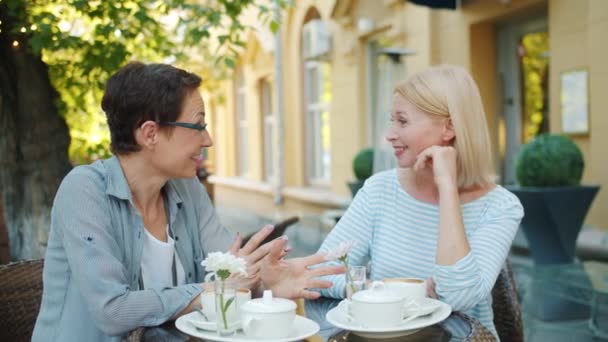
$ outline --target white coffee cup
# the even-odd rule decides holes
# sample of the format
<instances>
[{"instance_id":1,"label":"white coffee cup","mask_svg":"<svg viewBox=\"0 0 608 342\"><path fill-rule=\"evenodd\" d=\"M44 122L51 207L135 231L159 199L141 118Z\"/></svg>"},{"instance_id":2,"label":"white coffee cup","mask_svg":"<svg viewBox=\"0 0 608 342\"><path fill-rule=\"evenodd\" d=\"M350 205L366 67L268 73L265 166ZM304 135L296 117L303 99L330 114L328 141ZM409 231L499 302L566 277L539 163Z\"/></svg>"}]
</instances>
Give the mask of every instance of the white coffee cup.
<instances>
[{"instance_id":1,"label":"white coffee cup","mask_svg":"<svg viewBox=\"0 0 608 342\"><path fill-rule=\"evenodd\" d=\"M272 291L266 289L262 298L253 299L243 304L240 308L243 332L247 337L259 340L278 339L287 337L292 331L296 313L296 303L290 300L282 298L273 298Z\"/></svg>"},{"instance_id":2,"label":"white coffee cup","mask_svg":"<svg viewBox=\"0 0 608 342\"><path fill-rule=\"evenodd\" d=\"M407 302L410 302L416 300L421 299L426 297L426 283L424 279L414 278L385 278L383 281L385 288L389 291L393 292L402 298Z\"/></svg>"},{"instance_id":3,"label":"white coffee cup","mask_svg":"<svg viewBox=\"0 0 608 342\"><path fill-rule=\"evenodd\" d=\"M387 290L382 282L374 282L370 289L359 291L353 294L350 300L346 299L339 304L339 308L348 320L361 327L372 329L381 329L392 328L397 326L405 321L405 302L403 298L394 292Z\"/></svg>"},{"instance_id":4,"label":"white coffee cup","mask_svg":"<svg viewBox=\"0 0 608 342\"><path fill-rule=\"evenodd\" d=\"M212 287L207 289L201 294L200 298L202 309L201 309L204 314L209 321L216 321L215 291ZM236 299L235 303L236 307L236 312L238 312L239 307L250 300L251 300L251 291L246 288L238 288L236 291Z\"/></svg>"}]
</instances>

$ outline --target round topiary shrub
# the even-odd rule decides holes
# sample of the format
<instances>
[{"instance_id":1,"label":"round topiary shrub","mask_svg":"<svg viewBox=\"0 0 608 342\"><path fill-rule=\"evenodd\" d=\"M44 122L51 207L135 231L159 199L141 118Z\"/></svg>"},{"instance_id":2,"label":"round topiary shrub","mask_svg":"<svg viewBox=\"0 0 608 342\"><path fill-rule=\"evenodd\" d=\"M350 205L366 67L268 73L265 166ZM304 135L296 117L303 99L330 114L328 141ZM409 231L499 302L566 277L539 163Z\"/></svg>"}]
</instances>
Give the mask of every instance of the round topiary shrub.
<instances>
[{"instance_id":1,"label":"round topiary shrub","mask_svg":"<svg viewBox=\"0 0 608 342\"><path fill-rule=\"evenodd\" d=\"M551 134L541 134L527 144L523 145L516 158L516 176L518 181L521 186L535 186L540 187L563 186L572 186L579 185L581 180L584 167L584 161L582 153L576 144L569 138L563 135Z\"/></svg>"},{"instance_id":2,"label":"round topiary shrub","mask_svg":"<svg viewBox=\"0 0 608 342\"><path fill-rule=\"evenodd\" d=\"M353 161L353 168L355 175L358 180L362 181L370 177L373 173L373 165L374 153L372 148L367 148L360 151L355 157Z\"/></svg>"}]
</instances>

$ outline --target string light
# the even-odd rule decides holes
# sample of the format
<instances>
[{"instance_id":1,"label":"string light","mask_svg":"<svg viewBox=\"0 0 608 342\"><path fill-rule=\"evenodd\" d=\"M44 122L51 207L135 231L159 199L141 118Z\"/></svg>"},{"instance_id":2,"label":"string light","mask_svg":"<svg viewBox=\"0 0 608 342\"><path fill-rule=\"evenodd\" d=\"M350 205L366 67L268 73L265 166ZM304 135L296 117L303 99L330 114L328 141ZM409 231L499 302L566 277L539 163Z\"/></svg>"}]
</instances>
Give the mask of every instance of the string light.
<instances>
[{"instance_id":1,"label":"string light","mask_svg":"<svg viewBox=\"0 0 608 342\"><path fill-rule=\"evenodd\" d=\"M19 42L17 41L13 41L12 46L16 48L19 47Z\"/></svg>"},{"instance_id":2,"label":"string light","mask_svg":"<svg viewBox=\"0 0 608 342\"><path fill-rule=\"evenodd\" d=\"M23 33L24 33L28 30L24 27L23 27L19 30Z\"/></svg>"},{"instance_id":3,"label":"string light","mask_svg":"<svg viewBox=\"0 0 608 342\"><path fill-rule=\"evenodd\" d=\"M36 24L32 24L30 28L32 31L38 30L37 29L37 25Z\"/></svg>"}]
</instances>

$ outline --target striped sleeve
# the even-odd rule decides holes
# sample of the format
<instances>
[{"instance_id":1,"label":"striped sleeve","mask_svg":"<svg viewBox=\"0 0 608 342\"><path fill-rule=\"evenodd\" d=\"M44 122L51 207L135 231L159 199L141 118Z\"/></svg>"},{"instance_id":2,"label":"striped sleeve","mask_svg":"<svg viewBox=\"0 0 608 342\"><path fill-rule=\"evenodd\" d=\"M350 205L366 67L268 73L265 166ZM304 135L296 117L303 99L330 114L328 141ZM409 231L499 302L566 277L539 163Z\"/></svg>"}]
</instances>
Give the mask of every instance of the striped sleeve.
<instances>
[{"instance_id":1,"label":"striped sleeve","mask_svg":"<svg viewBox=\"0 0 608 342\"><path fill-rule=\"evenodd\" d=\"M367 182L357 193L351 204L343 216L332 230L320 247L319 252L327 252L333 250L341 243L345 241L354 241L355 245L349 254L349 265L365 265L370 255L370 246L372 238L372 222L369 208L372 201L369 190L372 184ZM322 296L337 298L345 298L345 278L343 274L323 277L323 279L331 281L334 285L328 289L322 289L320 292ZM327 264L338 264L338 262L330 262Z\"/></svg>"},{"instance_id":2,"label":"striped sleeve","mask_svg":"<svg viewBox=\"0 0 608 342\"><path fill-rule=\"evenodd\" d=\"M449 304L456 310L469 310L482 301L490 294L500 270L504 263L524 213L521 205L518 199L508 191L503 190L504 196L497 196L489 204L484 220L480 221L480 226L469 236L470 252L463 258L452 265L435 265L433 277L436 285L436 292L440 299Z\"/></svg>"}]
</instances>

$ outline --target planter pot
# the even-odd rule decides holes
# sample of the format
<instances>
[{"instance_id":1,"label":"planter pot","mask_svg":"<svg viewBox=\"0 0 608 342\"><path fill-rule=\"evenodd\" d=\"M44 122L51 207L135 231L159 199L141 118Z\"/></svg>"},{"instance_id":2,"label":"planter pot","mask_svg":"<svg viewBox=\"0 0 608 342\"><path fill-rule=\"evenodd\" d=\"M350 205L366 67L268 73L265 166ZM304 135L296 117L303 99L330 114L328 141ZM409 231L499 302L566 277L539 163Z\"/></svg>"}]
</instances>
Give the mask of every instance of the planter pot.
<instances>
[{"instance_id":1,"label":"planter pot","mask_svg":"<svg viewBox=\"0 0 608 342\"><path fill-rule=\"evenodd\" d=\"M354 198L359 189L363 186L364 182L365 181L356 181L354 182L349 182L347 183L351 191L352 195L353 199Z\"/></svg>"},{"instance_id":2,"label":"planter pot","mask_svg":"<svg viewBox=\"0 0 608 342\"><path fill-rule=\"evenodd\" d=\"M530 246L530 252L535 263L541 265L570 263L574 261L576 241L589 208L599 189L599 186L577 186L573 187L550 187L546 188L532 187L506 187L509 191L513 192L520 200L524 208L525 214L521 224L522 228Z\"/></svg>"},{"instance_id":3,"label":"planter pot","mask_svg":"<svg viewBox=\"0 0 608 342\"><path fill-rule=\"evenodd\" d=\"M587 213L599 189L599 186L575 186L571 187L507 187L507 189L515 194L523 205L525 213L521 223L523 231L528 241L530 253L536 267L559 264L567 265L574 262L576 241ZM544 293L542 289L535 287L538 291L533 294L534 300L540 302L535 307L534 314L541 319L547 321L589 318L589 306L567 300L559 296Z\"/></svg>"}]
</instances>

